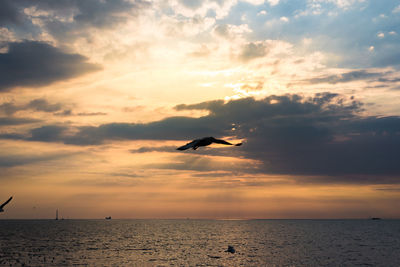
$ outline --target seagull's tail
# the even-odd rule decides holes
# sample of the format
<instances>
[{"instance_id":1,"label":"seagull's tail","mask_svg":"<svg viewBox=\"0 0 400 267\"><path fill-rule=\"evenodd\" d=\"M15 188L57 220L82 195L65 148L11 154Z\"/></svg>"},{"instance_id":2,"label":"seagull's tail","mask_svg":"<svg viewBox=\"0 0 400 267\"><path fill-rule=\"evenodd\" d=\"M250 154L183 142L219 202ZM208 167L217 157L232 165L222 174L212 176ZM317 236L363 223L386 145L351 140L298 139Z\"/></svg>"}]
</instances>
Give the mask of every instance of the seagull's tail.
<instances>
[{"instance_id":1,"label":"seagull's tail","mask_svg":"<svg viewBox=\"0 0 400 267\"><path fill-rule=\"evenodd\" d=\"M237 143L239 144L235 144L235 146L241 146L243 144L241 143Z\"/></svg>"}]
</instances>

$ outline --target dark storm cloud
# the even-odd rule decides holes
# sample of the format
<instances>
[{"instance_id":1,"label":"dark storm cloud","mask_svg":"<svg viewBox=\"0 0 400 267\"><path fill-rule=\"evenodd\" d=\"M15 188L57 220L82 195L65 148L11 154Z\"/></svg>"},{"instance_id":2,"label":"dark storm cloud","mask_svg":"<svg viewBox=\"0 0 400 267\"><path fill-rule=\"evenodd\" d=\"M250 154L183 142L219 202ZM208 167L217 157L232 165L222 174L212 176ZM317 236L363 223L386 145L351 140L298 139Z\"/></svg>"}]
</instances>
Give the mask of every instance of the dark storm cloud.
<instances>
[{"instance_id":1,"label":"dark storm cloud","mask_svg":"<svg viewBox=\"0 0 400 267\"><path fill-rule=\"evenodd\" d=\"M78 133L65 140L66 143L80 145L95 145L103 143L106 140L135 140L139 139L156 140L181 140L188 136L198 135L202 136L209 132L214 132L221 133L221 131L215 131L218 129L213 129L205 125L198 124L197 121L190 118L182 117L172 117L164 120L147 124L140 124L118 123L105 124L97 127L80 127ZM205 123L208 119L204 119Z\"/></svg>"},{"instance_id":2,"label":"dark storm cloud","mask_svg":"<svg viewBox=\"0 0 400 267\"><path fill-rule=\"evenodd\" d=\"M14 42L8 44L8 52L0 54L0 92L8 90L13 87L22 86L36 87L50 84L56 81L63 80L79 76L100 69L98 65L92 64L87 62L87 58L78 54L72 54L66 53L59 49L47 43L32 41L24 41L22 42ZM32 103L32 107L39 109L48 109L47 104L39 101L36 103Z\"/></svg>"},{"instance_id":3,"label":"dark storm cloud","mask_svg":"<svg viewBox=\"0 0 400 267\"><path fill-rule=\"evenodd\" d=\"M36 6L37 10L56 11L66 15L72 15L74 21L82 25L89 25L100 28L112 26L116 23L127 20L123 15L137 15L141 8L149 7L150 3L146 1L136 0L137 1L117 0L87 0L83 1L77 0L60 0L56 1L50 0L38 0L34 1L20 1L27 5Z\"/></svg>"},{"instance_id":4,"label":"dark storm cloud","mask_svg":"<svg viewBox=\"0 0 400 267\"><path fill-rule=\"evenodd\" d=\"M42 126L31 130L24 139L47 142L63 142L67 144L82 145L97 145L102 144L108 140L184 140L189 136L196 136L201 137L210 133L218 136L223 134L224 130L212 125L212 119L205 117L196 119L185 117L172 117L163 120L145 124L125 123L111 123L98 126L87 126L77 127L72 130L65 126L53 125ZM0 135L3 138L20 139L21 135L8 134L7 137Z\"/></svg>"},{"instance_id":5,"label":"dark storm cloud","mask_svg":"<svg viewBox=\"0 0 400 267\"><path fill-rule=\"evenodd\" d=\"M42 99L35 99L29 102L29 103L26 108L30 108L34 110L46 112L53 112L58 111L62 109L62 105L59 103L54 104L50 104L46 99L40 98Z\"/></svg>"},{"instance_id":6,"label":"dark storm cloud","mask_svg":"<svg viewBox=\"0 0 400 267\"><path fill-rule=\"evenodd\" d=\"M85 30L92 28L110 28L126 21L129 16L136 16L142 9L150 6L150 2L138 0L134 1L118 0L87 0L83 1L77 0L37 0L33 1L29 0L2 0L0 3L0 25L11 27L29 28L28 32L35 32L38 34L44 31L48 31L54 37L68 42L74 36L79 35ZM24 8L32 8L41 14L30 16L24 12ZM32 23L33 18L42 22L40 27Z\"/></svg>"},{"instance_id":7,"label":"dark storm cloud","mask_svg":"<svg viewBox=\"0 0 400 267\"><path fill-rule=\"evenodd\" d=\"M27 124L32 123L41 122L41 120L30 118L23 118L5 117L0 117L0 126L7 126L16 125Z\"/></svg>"},{"instance_id":8,"label":"dark storm cloud","mask_svg":"<svg viewBox=\"0 0 400 267\"><path fill-rule=\"evenodd\" d=\"M4 113L7 115L12 115L17 112L19 111L28 110L40 111L45 112L53 112L60 111L63 107L62 103L57 103L53 104L49 103L46 99L42 98L38 98L38 99L31 100L30 102L24 105L17 105L12 102L7 102L0 105L0 112Z\"/></svg>"},{"instance_id":9,"label":"dark storm cloud","mask_svg":"<svg viewBox=\"0 0 400 267\"><path fill-rule=\"evenodd\" d=\"M351 98L346 99L336 94L324 93L309 97L295 95L272 96L259 100L248 98L226 102L220 101L213 101L190 105L178 105L177 110L194 109L207 110L209 114L199 118L173 117L145 124L121 123L104 124L96 127L89 126L70 129L63 126L45 126L31 130L23 139L50 142L61 142L78 145L98 145L110 140L179 140L183 143L199 137L208 136L222 137L229 136L245 140L244 146L209 149L202 149L187 152L202 155L216 156L220 155L252 159L262 164L246 169L246 172L261 172L271 174L283 174L323 176L328 177L324 182L333 181L329 177L346 177L350 181L358 181L367 175L371 176L366 180L369 184L374 179L379 182L379 176L391 177L385 180L396 181L400 174L400 164L398 164L398 151L400 151L400 117L362 117L358 112L362 110L362 104ZM182 169L189 168L193 170L201 170L201 161L188 159L167 165L157 165L153 167ZM146 147L130 151L136 153L158 151L169 151L169 147L152 148ZM21 138L21 136L8 134L5 138ZM211 171L211 167L205 170Z\"/></svg>"},{"instance_id":10,"label":"dark storm cloud","mask_svg":"<svg viewBox=\"0 0 400 267\"><path fill-rule=\"evenodd\" d=\"M67 130L67 128L62 126L52 125L48 125L50 126L43 126L39 128L34 129L30 131L31 136L28 140L39 141L51 142L54 141L59 141L60 139L64 134Z\"/></svg>"},{"instance_id":11,"label":"dark storm cloud","mask_svg":"<svg viewBox=\"0 0 400 267\"><path fill-rule=\"evenodd\" d=\"M216 100L214 101L204 102L196 104L186 105L187 104L182 104L175 106L175 109L179 111L184 110L211 110L215 108L216 107L220 107L225 102L222 100Z\"/></svg>"},{"instance_id":12,"label":"dark storm cloud","mask_svg":"<svg viewBox=\"0 0 400 267\"><path fill-rule=\"evenodd\" d=\"M93 0L83 1L64 0L62 5L53 5L48 5L54 1L43 1L37 6L45 10L57 9L59 11L65 9L63 5L68 7L73 14L72 15L73 21L68 23L51 17L45 19L46 27L54 37L64 40L67 33L68 38L70 38L78 33L83 29L92 28L111 28L126 21L129 16L136 16L142 9L150 6L149 2L143 1L106 0L106 1Z\"/></svg>"},{"instance_id":13,"label":"dark storm cloud","mask_svg":"<svg viewBox=\"0 0 400 267\"><path fill-rule=\"evenodd\" d=\"M379 77L383 75L383 73L369 72L365 70L357 70L355 71L351 71L346 73L335 75L324 76L310 79L309 79L305 81L311 84L327 83L332 84L343 83L360 80L366 80Z\"/></svg>"},{"instance_id":14,"label":"dark storm cloud","mask_svg":"<svg viewBox=\"0 0 400 267\"><path fill-rule=\"evenodd\" d=\"M4 0L0 1L0 27L1 25L14 24L19 24L22 22L23 18L22 13L21 15L19 11L12 0Z\"/></svg>"},{"instance_id":15,"label":"dark storm cloud","mask_svg":"<svg viewBox=\"0 0 400 267\"><path fill-rule=\"evenodd\" d=\"M22 109L20 107L11 102L7 102L0 105L0 112L5 114L7 115L11 115L17 112Z\"/></svg>"}]
</instances>

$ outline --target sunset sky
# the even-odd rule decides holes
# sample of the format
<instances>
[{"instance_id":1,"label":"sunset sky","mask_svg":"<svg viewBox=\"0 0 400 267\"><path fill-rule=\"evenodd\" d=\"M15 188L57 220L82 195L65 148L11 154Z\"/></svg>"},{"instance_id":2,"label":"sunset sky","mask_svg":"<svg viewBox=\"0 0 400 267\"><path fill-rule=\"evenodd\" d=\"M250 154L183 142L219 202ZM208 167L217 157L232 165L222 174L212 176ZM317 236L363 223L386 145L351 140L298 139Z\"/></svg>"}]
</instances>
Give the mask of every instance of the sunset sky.
<instances>
[{"instance_id":1,"label":"sunset sky","mask_svg":"<svg viewBox=\"0 0 400 267\"><path fill-rule=\"evenodd\" d=\"M0 218L54 218L57 207L61 218L202 218L233 219L264 218L400 218L400 2L395 0L156 0L152 1L132 0L1 0L0 9L0 203L14 196ZM241 147L216 146L177 152L176 147L203 136L212 136L235 142L244 141Z\"/></svg>"}]
</instances>

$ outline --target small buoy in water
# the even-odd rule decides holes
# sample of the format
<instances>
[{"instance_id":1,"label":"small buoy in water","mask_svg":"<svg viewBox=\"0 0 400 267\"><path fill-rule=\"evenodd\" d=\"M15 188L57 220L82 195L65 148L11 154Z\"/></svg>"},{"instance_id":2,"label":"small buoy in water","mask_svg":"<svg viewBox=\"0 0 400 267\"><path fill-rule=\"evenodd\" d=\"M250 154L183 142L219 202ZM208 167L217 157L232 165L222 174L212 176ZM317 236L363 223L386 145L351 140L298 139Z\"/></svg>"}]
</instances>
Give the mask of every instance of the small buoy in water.
<instances>
[{"instance_id":1,"label":"small buoy in water","mask_svg":"<svg viewBox=\"0 0 400 267\"><path fill-rule=\"evenodd\" d=\"M235 253L235 250L233 246L228 246L228 248L225 252Z\"/></svg>"}]
</instances>

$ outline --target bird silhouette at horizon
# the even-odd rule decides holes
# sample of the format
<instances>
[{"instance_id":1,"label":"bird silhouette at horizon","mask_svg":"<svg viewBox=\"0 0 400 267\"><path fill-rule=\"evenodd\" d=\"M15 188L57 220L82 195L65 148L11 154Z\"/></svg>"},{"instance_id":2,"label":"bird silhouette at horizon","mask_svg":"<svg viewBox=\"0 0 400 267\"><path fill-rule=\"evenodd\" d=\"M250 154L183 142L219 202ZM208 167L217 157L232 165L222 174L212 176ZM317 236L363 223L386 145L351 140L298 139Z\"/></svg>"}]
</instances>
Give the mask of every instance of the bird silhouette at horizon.
<instances>
[{"instance_id":1,"label":"bird silhouette at horizon","mask_svg":"<svg viewBox=\"0 0 400 267\"><path fill-rule=\"evenodd\" d=\"M183 146L177 148L177 150L186 150L190 148L191 148L194 150L201 146L207 146L213 143L215 143L227 145L238 146L242 145L242 143L233 144L221 139L217 139L213 137L203 137L205 138L197 139L196 139L190 142Z\"/></svg>"},{"instance_id":2,"label":"bird silhouette at horizon","mask_svg":"<svg viewBox=\"0 0 400 267\"><path fill-rule=\"evenodd\" d=\"M0 206L0 212L4 212L4 209L3 209L5 205L6 205L11 201L13 197L11 196L9 199Z\"/></svg>"}]
</instances>

